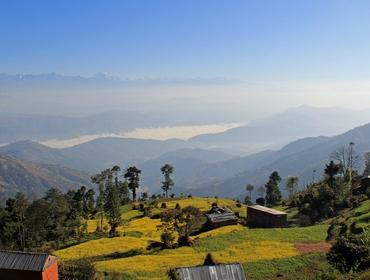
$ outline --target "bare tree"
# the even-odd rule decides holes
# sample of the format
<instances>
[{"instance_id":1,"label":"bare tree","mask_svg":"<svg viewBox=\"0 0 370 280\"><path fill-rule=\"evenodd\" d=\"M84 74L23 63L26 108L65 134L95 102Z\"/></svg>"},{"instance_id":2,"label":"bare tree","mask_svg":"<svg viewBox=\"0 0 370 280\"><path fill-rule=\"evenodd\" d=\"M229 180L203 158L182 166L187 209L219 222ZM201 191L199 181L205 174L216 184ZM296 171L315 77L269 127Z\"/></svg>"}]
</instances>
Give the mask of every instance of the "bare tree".
<instances>
[{"instance_id":1,"label":"bare tree","mask_svg":"<svg viewBox=\"0 0 370 280\"><path fill-rule=\"evenodd\" d=\"M360 155L356 152L354 147L355 143L354 142L350 142L349 144L341 147L332 153L331 158L336 161L340 164L341 172L344 176L348 176L348 179L349 183L352 183L352 175L353 171L357 169L359 167L360 159Z\"/></svg>"}]
</instances>

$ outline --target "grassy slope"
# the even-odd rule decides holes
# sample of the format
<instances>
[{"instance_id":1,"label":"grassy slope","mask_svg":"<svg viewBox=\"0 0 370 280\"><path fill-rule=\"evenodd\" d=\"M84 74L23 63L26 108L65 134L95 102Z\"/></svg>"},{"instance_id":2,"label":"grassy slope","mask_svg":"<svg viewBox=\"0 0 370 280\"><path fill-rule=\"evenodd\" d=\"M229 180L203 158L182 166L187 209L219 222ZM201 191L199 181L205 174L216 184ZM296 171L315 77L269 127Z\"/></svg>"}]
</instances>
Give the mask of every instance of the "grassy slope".
<instances>
[{"instance_id":1,"label":"grassy slope","mask_svg":"<svg viewBox=\"0 0 370 280\"><path fill-rule=\"evenodd\" d=\"M114 238L104 238L84 243L55 252L63 260L71 260L81 258L89 258L93 260L98 271L106 272L110 275L117 273L124 279L166 279L166 273L168 269L173 267L197 265L201 264L207 252L212 252L218 262L242 262L249 279L275 279L277 274L282 274L283 279L314 279L320 273L328 268L326 264L324 254L311 254L301 256L294 243L315 243L324 241L328 225L317 225L309 227L298 227L279 229L249 229L240 225L224 227L200 234L194 247L186 247L156 252L146 250L147 243L152 240L159 240L160 234L156 227L160 224L159 220L142 217L141 211L133 210L126 206L121 210L125 223L118 229L126 236ZM191 205L206 211L216 199L204 198L188 198L186 199L175 199L166 201L167 208L174 208L177 202L183 207ZM368 221L368 201L354 210L358 215L356 219ZM245 217L245 208L236 207L236 202L231 200L218 199L217 203L239 211ZM93 231L96 227L96 221L89 221L89 229ZM292 219L295 214L294 208L291 212ZM163 211L158 204L157 212ZM308 271L302 275L302 269Z\"/></svg>"}]
</instances>

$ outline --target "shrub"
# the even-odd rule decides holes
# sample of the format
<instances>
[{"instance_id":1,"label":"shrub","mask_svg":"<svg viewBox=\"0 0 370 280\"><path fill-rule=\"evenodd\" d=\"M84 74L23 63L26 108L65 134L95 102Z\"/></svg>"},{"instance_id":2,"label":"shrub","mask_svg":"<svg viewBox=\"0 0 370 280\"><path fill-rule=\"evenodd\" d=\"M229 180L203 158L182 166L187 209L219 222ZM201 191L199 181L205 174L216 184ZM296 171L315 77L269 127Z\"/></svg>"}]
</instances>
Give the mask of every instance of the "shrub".
<instances>
[{"instance_id":1,"label":"shrub","mask_svg":"<svg viewBox=\"0 0 370 280\"><path fill-rule=\"evenodd\" d=\"M166 209L167 208L167 204L164 202L161 203L161 208L164 209Z\"/></svg>"},{"instance_id":2,"label":"shrub","mask_svg":"<svg viewBox=\"0 0 370 280\"><path fill-rule=\"evenodd\" d=\"M343 273L356 272L368 269L370 266L370 249L368 245L361 236L351 235L347 237L341 236L328 252L327 257L328 262L334 267Z\"/></svg>"},{"instance_id":3,"label":"shrub","mask_svg":"<svg viewBox=\"0 0 370 280\"><path fill-rule=\"evenodd\" d=\"M166 231L161 234L161 240L163 244L163 247L167 249L170 249L174 247L175 236L174 235L171 231Z\"/></svg>"},{"instance_id":4,"label":"shrub","mask_svg":"<svg viewBox=\"0 0 370 280\"><path fill-rule=\"evenodd\" d=\"M175 194L173 192L170 196L171 198L175 198Z\"/></svg>"},{"instance_id":5,"label":"shrub","mask_svg":"<svg viewBox=\"0 0 370 280\"><path fill-rule=\"evenodd\" d=\"M244 200L245 204L249 205L252 204L250 197L247 195Z\"/></svg>"},{"instance_id":6,"label":"shrub","mask_svg":"<svg viewBox=\"0 0 370 280\"><path fill-rule=\"evenodd\" d=\"M261 197L260 197L256 199L256 203L262 206L265 206L265 198Z\"/></svg>"},{"instance_id":7,"label":"shrub","mask_svg":"<svg viewBox=\"0 0 370 280\"><path fill-rule=\"evenodd\" d=\"M77 280L87 280L96 279L96 272L92 263L88 261L84 260L78 260L71 263L72 262L64 263L62 262L59 266L58 271L58 275L60 280L68 280L72 279Z\"/></svg>"},{"instance_id":8,"label":"shrub","mask_svg":"<svg viewBox=\"0 0 370 280\"><path fill-rule=\"evenodd\" d=\"M189 193L188 198L192 198L192 195L190 194Z\"/></svg>"},{"instance_id":9,"label":"shrub","mask_svg":"<svg viewBox=\"0 0 370 280\"><path fill-rule=\"evenodd\" d=\"M236 207L241 208L241 206L242 206L240 202L237 202L236 205Z\"/></svg>"},{"instance_id":10,"label":"shrub","mask_svg":"<svg viewBox=\"0 0 370 280\"><path fill-rule=\"evenodd\" d=\"M143 214L145 217L150 217L151 215L151 208L150 207L146 207L145 209L144 207Z\"/></svg>"},{"instance_id":11,"label":"shrub","mask_svg":"<svg viewBox=\"0 0 370 280\"><path fill-rule=\"evenodd\" d=\"M180 210L181 208L180 204L178 203L176 203L175 209Z\"/></svg>"}]
</instances>

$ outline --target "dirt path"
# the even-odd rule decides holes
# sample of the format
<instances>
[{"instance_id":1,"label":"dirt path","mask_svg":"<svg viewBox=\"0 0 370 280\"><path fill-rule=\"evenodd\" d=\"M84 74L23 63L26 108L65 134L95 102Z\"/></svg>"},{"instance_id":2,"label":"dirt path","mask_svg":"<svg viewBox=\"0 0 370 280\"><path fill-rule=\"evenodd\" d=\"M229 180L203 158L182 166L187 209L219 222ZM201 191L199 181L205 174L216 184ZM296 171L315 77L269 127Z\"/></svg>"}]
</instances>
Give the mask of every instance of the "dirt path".
<instances>
[{"instance_id":1,"label":"dirt path","mask_svg":"<svg viewBox=\"0 0 370 280\"><path fill-rule=\"evenodd\" d=\"M304 254L320 252L328 252L330 249L332 244L324 242L319 242L321 243L296 243L294 244L297 250L300 254Z\"/></svg>"}]
</instances>

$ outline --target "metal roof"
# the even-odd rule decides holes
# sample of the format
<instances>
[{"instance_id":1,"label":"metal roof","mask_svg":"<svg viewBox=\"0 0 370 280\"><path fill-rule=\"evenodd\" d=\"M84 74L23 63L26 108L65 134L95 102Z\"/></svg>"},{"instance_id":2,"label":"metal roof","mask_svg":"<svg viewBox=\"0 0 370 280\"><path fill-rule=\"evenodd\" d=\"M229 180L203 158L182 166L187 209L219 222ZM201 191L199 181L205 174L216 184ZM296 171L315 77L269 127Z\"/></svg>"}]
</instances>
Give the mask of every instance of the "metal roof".
<instances>
[{"instance_id":1,"label":"metal roof","mask_svg":"<svg viewBox=\"0 0 370 280\"><path fill-rule=\"evenodd\" d=\"M237 220L237 218L234 213L226 212L224 213L218 213L206 214L206 217L212 222L220 222L232 220Z\"/></svg>"},{"instance_id":2,"label":"metal roof","mask_svg":"<svg viewBox=\"0 0 370 280\"><path fill-rule=\"evenodd\" d=\"M0 269L18 270L35 271L44 271L48 267L55 261L57 260L57 257L44 253L21 252L11 251L0 251Z\"/></svg>"},{"instance_id":3,"label":"metal roof","mask_svg":"<svg viewBox=\"0 0 370 280\"><path fill-rule=\"evenodd\" d=\"M203 266L189 267L177 268L176 270L181 280L246 280L246 279L243 267L241 264L219 264L221 265Z\"/></svg>"},{"instance_id":4,"label":"metal roof","mask_svg":"<svg viewBox=\"0 0 370 280\"><path fill-rule=\"evenodd\" d=\"M286 215L286 213L281 211L280 211L270 208L259 205L250 205L246 208L250 208L261 211L271 214L276 215Z\"/></svg>"}]
</instances>

